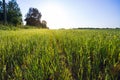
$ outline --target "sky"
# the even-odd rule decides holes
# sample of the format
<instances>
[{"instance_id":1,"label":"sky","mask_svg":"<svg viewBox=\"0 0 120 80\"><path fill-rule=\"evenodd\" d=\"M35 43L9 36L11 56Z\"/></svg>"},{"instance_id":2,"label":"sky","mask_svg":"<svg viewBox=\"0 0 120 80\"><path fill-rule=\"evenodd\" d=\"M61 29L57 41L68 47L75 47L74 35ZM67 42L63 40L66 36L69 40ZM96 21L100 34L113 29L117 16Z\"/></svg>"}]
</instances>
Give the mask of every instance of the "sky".
<instances>
[{"instance_id":1,"label":"sky","mask_svg":"<svg viewBox=\"0 0 120 80\"><path fill-rule=\"evenodd\" d=\"M25 15L26 15L30 7L36 8L41 12L42 16L41 21L44 20L48 21L47 22L47 26L51 29L56 29L63 28L67 29L71 28L75 28L82 27L80 28L86 27L103 28L111 28L120 27L120 0L16 0L21 10L23 16L23 20L25 19ZM8 1L10 0L5 0Z\"/></svg>"}]
</instances>

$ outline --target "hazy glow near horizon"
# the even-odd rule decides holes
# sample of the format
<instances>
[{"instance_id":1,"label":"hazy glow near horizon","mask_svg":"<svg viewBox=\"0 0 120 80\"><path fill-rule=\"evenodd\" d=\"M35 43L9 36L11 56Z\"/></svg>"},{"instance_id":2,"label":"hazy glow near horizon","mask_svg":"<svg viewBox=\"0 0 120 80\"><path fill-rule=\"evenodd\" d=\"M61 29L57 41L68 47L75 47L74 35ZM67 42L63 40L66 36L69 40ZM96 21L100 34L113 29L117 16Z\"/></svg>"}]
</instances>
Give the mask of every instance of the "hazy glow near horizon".
<instances>
[{"instance_id":1,"label":"hazy glow near horizon","mask_svg":"<svg viewBox=\"0 0 120 80\"><path fill-rule=\"evenodd\" d=\"M21 10L23 16L23 20L25 19L25 15L28 11L30 7L33 7L39 9L39 10L42 14L42 16L41 20L46 20L47 22L48 27L52 29L65 28L69 28L86 27L120 27L120 0L17 0L17 4L18 3Z\"/></svg>"}]
</instances>

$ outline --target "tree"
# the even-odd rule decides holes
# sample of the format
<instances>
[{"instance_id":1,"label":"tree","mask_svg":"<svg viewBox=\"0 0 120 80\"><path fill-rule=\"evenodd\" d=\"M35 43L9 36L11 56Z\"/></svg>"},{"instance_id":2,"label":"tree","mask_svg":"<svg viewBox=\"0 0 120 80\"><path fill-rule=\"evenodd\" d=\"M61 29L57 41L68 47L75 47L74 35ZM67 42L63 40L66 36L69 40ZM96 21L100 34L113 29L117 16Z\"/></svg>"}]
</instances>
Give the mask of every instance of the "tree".
<instances>
[{"instance_id":1,"label":"tree","mask_svg":"<svg viewBox=\"0 0 120 80\"><path fill-rule=\"evenodd\" d=\"M6 13L5 12L7 11L5 9L3 9L3 1L0 1L0 21L2 24L3 22L6 24L7 21L6 21ZM5 7L4 8L8 5L4 2ZM4 14L5 13L5 15ZM5 17L4 17L5 16Z\"/></svg>"},{"instance_id":2,"label":"tree","mask_svg":"<svg viewBox=\"0 0 120 80\"><path fill-rule=\"evenodd\" d=\"M22 15L19 7L16 1L17 0L12 0L7 3L9 4L6 3L2 3L4 2L0 1L0 22L3 22L3 20L5 24L6 22L10 24L15 25L15 26L18 25L22 24ZM3 4L5 5L5 7L6 9L3 8ZM5 11L4 12L4 10L5 10ZM6 14L5 15L5 13L6 13ZM5 17L4 18L4 16L5 16Z\"/></svg>"},{"instance_id":3,"label":"tree","mask_svg":"<svg viewBox=\"0 0 120 80\"><path fill-rule=\"evenodd\" d=\"M47 22L44 20L42 20L42 28L49 28L47 26Z\"/></svg>"},{"instance_id":4,"label":"tree","mask_svg":"<svg viewBox=\"0 0 120 80\"><path fill-rule=\"evenodd\" d=\"M16 1L17 0L12 0L8 2L7 10L8 8L7 17L8 23L11 24L16 25L14 26L22 24L22 15L19 7Z\"/></svg>"},{"instance_id":5,"label":"tree","mask_svg":"<svg viewBox=\"0 0 120 80\"><path fill-rule=\"evenodd\" d=\"M3 14L3 3L4 2L0 1L0 21L2 22L4 17Z\"/></svg>"},{"instance_id":6,"label":"tree","mask_svg":"<svg viewBox=\"0 0 120 80\"><path fill-rule=\"evenodd\" d=\"M7 22L6 10L5 0L3 0L3 7L4 19L4 24L8 23Z\"/></svg>"},{"instance_id":7,"label":"tree","mask_svg":"<svg viewBox=\"0 0 120 80\"><path fill-rule=\"evenodd\" d=\"M29 10L26 16L25 22L26 20L26 25L35 26L41 26L41 21L40 20L42 15L41 14L37 8L29 8Z\"/></svg>"}]
</instances>

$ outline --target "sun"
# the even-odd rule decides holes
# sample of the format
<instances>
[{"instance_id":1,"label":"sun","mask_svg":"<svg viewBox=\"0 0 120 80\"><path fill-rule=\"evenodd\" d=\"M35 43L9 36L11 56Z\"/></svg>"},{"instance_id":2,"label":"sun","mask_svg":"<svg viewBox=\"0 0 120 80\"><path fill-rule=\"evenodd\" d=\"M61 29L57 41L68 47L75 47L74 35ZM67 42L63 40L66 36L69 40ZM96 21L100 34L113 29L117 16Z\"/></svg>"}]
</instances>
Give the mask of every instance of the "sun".
<instances>
[{"instance_id":1,"label":"sun","mask_svg":"<svg viewBox=\"0 0 120 80\"><path fill-rule=\"evenodd\" d=\"M47 4L45 5L44 5L42 13L43 14L42 19L45 19L47 22L49 27L52 28L62 27L63 23L64 25L67 19L67 15L66 11L63 6L62 6L55 4ZM56 25L55 26L55 24L56 24Z\"/></svg>"}]
</instances>

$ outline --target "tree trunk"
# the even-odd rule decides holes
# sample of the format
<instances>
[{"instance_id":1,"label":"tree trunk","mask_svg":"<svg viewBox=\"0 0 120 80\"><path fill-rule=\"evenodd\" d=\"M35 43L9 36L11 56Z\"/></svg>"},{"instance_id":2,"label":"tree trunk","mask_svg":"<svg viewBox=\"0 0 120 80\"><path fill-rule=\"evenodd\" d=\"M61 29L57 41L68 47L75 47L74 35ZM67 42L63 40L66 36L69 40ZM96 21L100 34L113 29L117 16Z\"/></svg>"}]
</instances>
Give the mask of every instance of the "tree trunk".
<instances>
[{"instance_id":1,"label":"tree trunk","mask_svg":"<svg viewBox=\"0 0 120 80\"><path fill-rule=\"evenodd\" d=\"M6 11L5 0L3 0L3 7L4 19L4 24L8 23L7 22L7 18Z\"/></svg>"}]
</instances>

